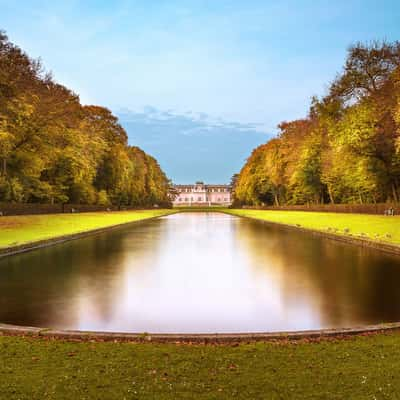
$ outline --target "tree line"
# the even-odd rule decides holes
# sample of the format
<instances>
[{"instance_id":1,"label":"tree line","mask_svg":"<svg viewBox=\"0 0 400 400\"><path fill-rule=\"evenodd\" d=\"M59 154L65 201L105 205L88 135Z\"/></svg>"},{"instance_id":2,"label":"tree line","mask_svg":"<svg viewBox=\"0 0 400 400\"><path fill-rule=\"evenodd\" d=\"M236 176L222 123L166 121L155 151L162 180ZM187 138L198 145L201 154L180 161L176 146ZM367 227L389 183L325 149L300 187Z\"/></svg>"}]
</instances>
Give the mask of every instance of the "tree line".
<instances>
[{"instance_id":1,"label":"tree line","mask_svg":"<svg viewBox=\"0 0 400 400\"><path fill-rule=\"evenodd\" d=\"M50 74L46 72L40 61L32 59L17 46L10 42L4 32L0 32L0 201L15 202L64 203L137 206L166 205L170 204L168 194L170 183L155 159L137 147L128 145L127 135L115 116L105 107L82 105L77 95L63 85L57 83Z\"/></svg>"},{"instance_id":2,"label":"tree line","mask_svg":"<svg viewBox=\"0 0 400 400\"><path fill-rule=\"evenodd\" d=\"M346 61L342 71L330 85L326 95L320 98L312 98L307 118L281 123L278 127L280 132L277 136L254 150L238 175L234 177L235 189L235 200L237 204L262 205L341 203L373 203L391 201L398 202L400 197L400 42L373 42L368 44L358 43L349 48Z\"/></svg>"}]
</instances>

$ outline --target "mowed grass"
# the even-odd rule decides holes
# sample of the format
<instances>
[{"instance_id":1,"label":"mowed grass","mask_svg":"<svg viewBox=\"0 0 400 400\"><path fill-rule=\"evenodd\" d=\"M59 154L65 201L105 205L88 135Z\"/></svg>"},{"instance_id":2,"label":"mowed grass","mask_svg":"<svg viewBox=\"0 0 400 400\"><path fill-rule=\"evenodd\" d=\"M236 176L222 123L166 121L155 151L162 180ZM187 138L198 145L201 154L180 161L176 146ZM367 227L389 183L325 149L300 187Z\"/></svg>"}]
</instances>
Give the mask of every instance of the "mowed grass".
<instances>
[{"instance_id":1,"label":"mowed grass","mask_svg":"<svg viewBox=\"0 0 400 400\"><path fill-rule=\"evenodd\" d=\"M319 342L242 344L234 346L156 344L68 342L12 337L0 337L0 399L23 399L172 399L341 399L345 400L368 399L400 399L400 334L393 333L340 340L323 340Z\"/></svg>"},{"instance_id":2,"label":"mowed grass","mask_svg":"<svg viewBox=\"0 0 400 400\"><path fill-rule=\"evenodd\" d=\"M342 235L351 236L395 244L400 244L400 216L387 216L359 214L334 213L324 212L283 211L263 210L231 209L225 209L224 212L234 215L253 218L278 223L296 226L299 225L303 228L312 229Z\"/></svg>"},{"instance_id":3,"label":"mowed grass","mask_svg":"<svg viewBox=\"0 0 400 400\"><path fill-rule=\"evenodd\" d=\"M113 212L99 212L87 213L65 214L32 215L28 216L8 216L0 217L0 248L7 247L73 234L130 222L151 218L169 214L174 210L161 210L145 210Z\"/></svg>"}]
</instances>

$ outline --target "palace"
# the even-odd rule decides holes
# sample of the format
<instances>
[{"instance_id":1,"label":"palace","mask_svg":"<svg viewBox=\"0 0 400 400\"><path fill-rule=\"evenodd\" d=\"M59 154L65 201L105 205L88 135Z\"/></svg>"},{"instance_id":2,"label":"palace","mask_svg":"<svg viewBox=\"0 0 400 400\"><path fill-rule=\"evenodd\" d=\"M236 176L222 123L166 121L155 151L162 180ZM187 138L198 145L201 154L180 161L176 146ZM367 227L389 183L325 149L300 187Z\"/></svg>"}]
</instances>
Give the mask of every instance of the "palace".
<instances>
[{"instance_id":1,"label":"palace","mask_svg":"<svg viewBox=\"0 0 400 400\"><path fill-rule=\"evenodd\" d=\"M173 202L174 206L209 205L207 206L216 205L223 205L227 206L231 204L232 200L231 193L231 185L225 185L205 184L202 182L196 182L195 184L183 185L173 185L177 195Z\"/></svg>"}]
</instances>

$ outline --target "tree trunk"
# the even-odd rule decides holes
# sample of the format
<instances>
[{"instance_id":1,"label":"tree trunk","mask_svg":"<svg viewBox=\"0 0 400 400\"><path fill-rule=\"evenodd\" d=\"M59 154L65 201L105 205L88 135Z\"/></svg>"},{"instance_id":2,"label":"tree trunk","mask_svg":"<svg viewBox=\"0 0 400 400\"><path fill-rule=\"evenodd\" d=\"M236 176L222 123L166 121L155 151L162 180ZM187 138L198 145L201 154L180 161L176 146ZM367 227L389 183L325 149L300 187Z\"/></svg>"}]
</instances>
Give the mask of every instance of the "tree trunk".
<instances>
[{"instance_id":1,"label":"tree trunk","mask_svg":"<svg viewBox=\"0 0 400 400\"><path fill-rule=\"evenodd\" d=\"M396 188L396 186L393 182L392 184L392 188L393 198L396 203L398 203L398 196Z\"/></svg>"},{"instance_id":2,"label":"tree trunk","mask_svg":"<svg viewBox=\"0 0 400 400\"><path fill-rule=\"evenodd\" d=\"M2 173L3 176L6 176L7 172L7 159L5 158L3 158Z\"/></svg>"},{"instance_id":3,"label":"tree trunk","mask_svg":"<svg viewBox=\"0 0 400 400\"><path fill-rule=\"evenodd\" d=\"M331 204L335 204L334 198L331 190L330 186L328 186L328 193L330 200Z\"/></svg>"},{"instance_id":4,"label":"tree trunk","mask_svg":"<svg viewBox=\"0 0 400 400\"><path fill-rule=\"evenodd\" d=\"M274 195L275 205L277 206L281 205L279 203L278 195L275 193Z\"/></svg>"}]
</instances>

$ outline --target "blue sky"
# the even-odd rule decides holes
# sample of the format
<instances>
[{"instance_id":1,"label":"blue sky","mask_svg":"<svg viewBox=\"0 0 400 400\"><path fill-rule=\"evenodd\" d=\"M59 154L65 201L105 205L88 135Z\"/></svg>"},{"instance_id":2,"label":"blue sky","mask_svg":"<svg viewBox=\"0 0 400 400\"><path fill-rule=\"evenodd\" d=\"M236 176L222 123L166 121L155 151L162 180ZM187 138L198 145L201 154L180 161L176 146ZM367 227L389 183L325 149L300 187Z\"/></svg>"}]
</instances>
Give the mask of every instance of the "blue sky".
<instances>
[{"instance_id":1,"label":"blue sky","mask_svg":"<svg viewBox=\"0 0 400 400\"><path fill-rule=\"evenodd\" d=\"M107 106L119 115L130 136L130 142L153 154L171 178L180 183L200 179L223 183L240 168L252 148L274 134L279 121L299 118L306 114L311 96L323 94L328 84L342 67L348 45L357 41L380 39L400 40L400 2L391 0L283 1L252 0L168 1L153 0L129 1L6 1L0 0L0 28L4 29L12 40L34 57L41 57L45 66L53 72L56 79L76 91L83 102ZM224 162L219 159L223 154Z\"/></svg>"}]
</instances>

